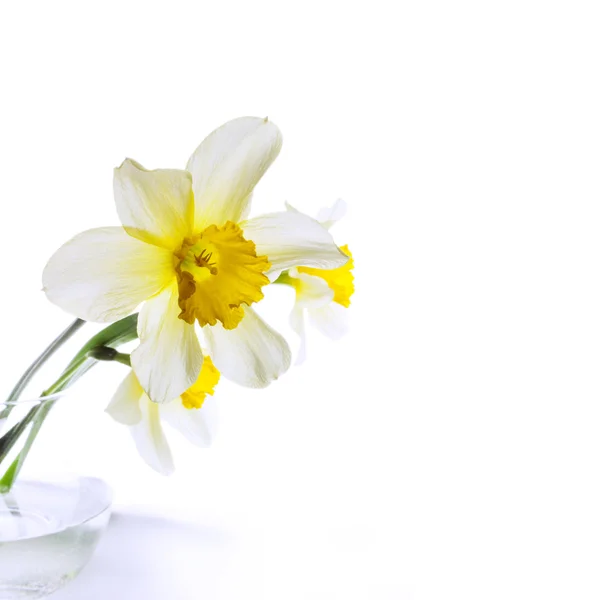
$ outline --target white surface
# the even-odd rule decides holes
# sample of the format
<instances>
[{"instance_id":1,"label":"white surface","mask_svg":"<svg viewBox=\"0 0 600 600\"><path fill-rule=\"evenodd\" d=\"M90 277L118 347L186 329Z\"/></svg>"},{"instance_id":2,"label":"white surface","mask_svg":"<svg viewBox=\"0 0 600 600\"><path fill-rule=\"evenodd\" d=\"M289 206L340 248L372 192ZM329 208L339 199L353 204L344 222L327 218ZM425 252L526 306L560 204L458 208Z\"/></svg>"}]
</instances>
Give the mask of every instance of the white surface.
<instances>
[{"instance_id":1,"label":"white surface","mask_svg":"<svg viewBox=\"0 0 600 600\"><path fill-rule=\"evenodd\" d=\"M118 367L98 369L45 431L44 459L63 449L75 465L103 474L114 485L121 505L151 504L164 511L192 511L204 532L196 560L184 571L176 564L178 584L191 600L204 597L243 598L264 588L264 598L393 598L482 600L600 598L600 433L600 177L599 15L597 2L440 2L127 2L5 2L0 10L1 314L0 391L6 391L35 354L70 321L40 293L40 273L49 254L66 239L84 229L117 222L112 202L112 168L128 155L148 167L181 167L205 134L226 120L244 114L268 115L284 132L283 152L255 192L254 214L281 208L284 201L312 213L341 196L350 204L350 215L334 232L341 244L348 242L355 256L357 292L352 307L352 333L336 345L310 331L308 361L262 393L220 384L221 430L214 447L202 453L171 435L178 472L165 481L140 464L127 433L101 413L123 372ZM152 527L140 524L124 540L144 550L120 553L119 572L111 571L110 537L79 589L81 600L99 593L100 580L123 577L129 584L128 600L145 600L154 577L164 577L160 564L172 560L163 540L151 545ZM292 297L272 289L260 311L294 343L286 321ZM366 542L347 557L330 539L330 531L340 531L344 541L358 528ZM187 575L202 575L190 585Z\"/></svg>"},{"instance_id":2,"label":"white surface","mask_svg":"<svg viewBox=\"0 0 600 600\"><path fill-rule=\"evenodd\" d=\"M399 600L412 598L411 593L398 583L394 561L387 554L383 539L384 533L362 527L328 528L319 523L299 528L292 520L279 528L238 516L225 519L213 515L200 517L157 508L126 507L117 510L93 560L77 579L55 596L56 600L104 600L108 598L142 598L146 600L182 600L208 598L215 600L235 598L256 599L285 597L290 599L317 598L372 597Z\"/></svg>"}]
</instances>

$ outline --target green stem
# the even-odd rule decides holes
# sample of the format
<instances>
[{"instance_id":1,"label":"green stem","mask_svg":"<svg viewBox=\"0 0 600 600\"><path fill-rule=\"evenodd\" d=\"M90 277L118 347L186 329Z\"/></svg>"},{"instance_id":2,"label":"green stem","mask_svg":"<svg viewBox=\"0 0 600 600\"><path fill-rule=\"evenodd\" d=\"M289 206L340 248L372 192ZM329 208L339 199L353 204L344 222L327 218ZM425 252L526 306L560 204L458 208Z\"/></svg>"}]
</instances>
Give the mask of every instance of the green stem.
<instances>
[{"instance_id":1,"label":"green stem","mask_svg":"<svg viewBox=\"0 0 600 600\"><path fill-rule=\"evenodd\" d=\"M102 330L85 344L67 367L68 369L83 357L90 359L84 365L74 380L70 382L70 386L90 369L97 361L90 358L90 354L93 350L103 346L114 348L131 341L137 338L137 324L138 314L136 313L116 322Z\"/></svg>"},{"instance_id":2,"label":"green stem","mask_svg":"<svg viewBox=\"0 0 600 600\"><path fill-rule=\"evenodd\" d=\"M131 361L130 356L129 354L121 353L117 353L114 358L114 360L126 366L131 367Z\"/></svg>"},{"instance_id":3,"label":"green stem","mask_svg":"<svg viewBox=\"0 0 600 600\"><path fill-rule=\"evenodd\" d=\"M35 413L30 431L23 447L0 480L0 494L6 494L10 491L23 465L47 415L50 411L55 401L51 400L38 405L37 409L32 409Z\"/></svg>"},{"instance_id":4,"label":"green stem","mask_svg":"<svg viewBox=\"0 0 600 600\"><path fill-rule=\"evenodd\" d=\"M72 382L77 375L79 371L87 361L87 356L83 356L75 362L71 362L67 368L53 384L41 394L42 399L44 397L50 396L66 389Z\"/></svg>"},{"instance_id":5,"label":"green stem","mask_svg":"<svg viewBox=\"0 0 600 600\"><path fill-rule=\"evenodd\" d=\"M101 346L96 348L95 348L88 353L88 357L101 361L115 361L125 365L131 367L130 354L121 353L113 348L105 346Z\"/></svg>"},{"instance_id":6,"label":"green stem","mask_svg":"<svg viewBox=\"0 0 600 600\"><path fill-rule=\"evenodd\" d=\"M72 385L92 367L96 364L98 360L94 356L100 348L110 349L133 340L137 337L137 313L119 321L109 326L90 339L81 349L56 381L42 393L40 397L47 397L65 390ZM46 417L54 404L54 399L42 403L33 408L18 426L18 430L9 436L15 427L0 439L0 465L2 463L18 438L21 436L27 426L32 423L25 444L19 453L0 480L0 493L7 493L11 489L36 438ZM115 351L113 360L128 361L129 356ZM2 447L5 438L9 439Z\"/></svg>"},{"instance_id":7,"label":"green stem","mask_svg":"<svg viewBox=\"0 0 600 600\"><path fill-rule=\"evenodd\" d=\"M77 318L68 328L64 330L28 368L16 384L7 398L5 407L0 413L0 419L7 418L14 407L14 403L16 402L31 380L39 370L53 354L85 324L85 321Z\"/></svg>"},{"instance_id":8,"label":"green stem","mask_svg":"<svg viewBox=\"0 0 600 600\"><path fill-rule=\"evenodd\" d=\"M38 405L37 405L29 411L25 416L0 438L0 456L5 457L10 451L16 442L20 437L37 414Z\"/></svg>"}]
</instances>

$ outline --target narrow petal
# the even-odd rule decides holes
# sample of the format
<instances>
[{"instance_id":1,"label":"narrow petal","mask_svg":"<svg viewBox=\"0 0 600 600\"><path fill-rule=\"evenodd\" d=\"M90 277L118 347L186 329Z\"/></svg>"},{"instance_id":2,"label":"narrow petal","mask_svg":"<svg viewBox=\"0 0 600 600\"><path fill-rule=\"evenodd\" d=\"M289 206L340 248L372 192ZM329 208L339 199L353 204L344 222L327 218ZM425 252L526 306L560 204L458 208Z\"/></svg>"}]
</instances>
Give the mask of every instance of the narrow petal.
<instances>
[{"instance_id":1,"label":"narrow petal","mask_svg":"<svg viewBox=\"0 0 600 600\"><path fill-rule=\"evenodd\" d=\"M290 270L290 275L295 281L294 285L296 292L296 305L301 308L316 308L328 305L334 298L334 292L323 278L299 272L295 268Z\"/></svg>"},{"instance_id":2,"label":"narrow petal","mask_svg":"<svg viewBox=\"0 0 600 600\"><path fill-rule=\"evenodd\" d=\"M168 424L175 428L181 433L192 443L199 447L209 447L212 443L216 434L218 423L218 413L216 401L214 397L207 395L203 403L201 408L185 408L181 400L177 399L172 402L161 405L161 415Z\"/></svg>"},{"instance_id":3,"label":"narrow petal","mask_svg":"<svg viewBox=\"0 0 600 600\"><path fill-rule=\"evenodd\" d=\"M151 468L164 475L168 475L172 474L174 470L174 466L171 452L160 421L160 406L152 402L145 396L140 404L142 415L142 421L130 429L138 451L143 459Z\"/></svg>"},{"instance_id":4,"label":"narrow petal","mask_svg":"<svg viewBox=\"0 0 600 600\"><path fill-rule=\"evenodd\" d=\"M145 303L139 315L138 330L140 345L131 355L132 366L143 388L153 402L161 403L170 401L178 397L196 382L202 365L202 355L194 326L189 324L178 318L179 312L177 287L176 283Z\"/></svg>"},{"instance_id":5,"label":"narrow petal","mask_svg":"<svg viewBox=\"0 0 600 600\"><path fill-rule=\"evenodd\" d=\"M114 193L117 210L122 223L128 233L135 238L173 250L180 249L184 238L190 235L192 231L194 208L191 174L182 170L163 169L148 171L132 159L127 159L114 172Z\"/></svg>"},{"instance_id":6,"label":"narrow petal","mask_svg":"<svg viewBox=\"0 0 600 600\"><path fill-rule=\"evenodd\" d=\"M329 229L338 221L345 216L347 209L347 205L345 201L338 198L332 206L320 209L317 215L316 220L326 228Z\"/></svg>"},{"instance_id":7,"label":"narrow petal","mask_svg":"<svg viewBox=\"0 0 600 600\"><path fill-rule=\"evenodd\" d=\"M296 291L296 301L289 320L291 328L297 333L300 338L300 344L295 364L300 365L305 361L306 355L305 309L317 309L328 305L333 301L334 293L322 278L298 272L294 267L289 273L290 277L294 280L294 287Z\"/></svg>"},{"instance_id":8,"label":"narrow petal","mask_svg":"<svg viewBox=\"0 0 600 600\"><path fill-rule=\"evenodd\" d=\"M107 227L87 231L78 235L60 248L50 259L43 273L43 286L49 300L75 316L88 321L109 322L117 320L131 313L143 301L157 293L175 278L171 252L130 237L121 227Z\"/></svg>"},{"instance_id":9,"label":"narrow petal","mask_svg":"<svg viewBox=\"0 0 600 600\"><path fill-rule=\"evenodd\" d=\"M142 419L142 413L140 407L140 400L145 394L136 377L133 371L131 370L119 386L106 410L109 415L119 423L130 426L138 424Z\"/></svg>"},{"instance_id":10,"label":"narrow petal","mask_svg":"<svg viewBox=\"0 0 600 600\"><path fill-rule=\"evenodd\" d=\"M346 334L348 329L347 313L347 309L333 301L332 303L327 306L308 310L308 316L311 324L323 334L333 340L338 340Z\"/></svg>"},{"instance_id":11,"label":"narrow petal","mask_svg":"<svg viewBox=\"0 0 600 600\"><path fill-rule=\"evenodd\" d=\"M316 219L321 225L327 229L329 229L347 213L347 205L345 201L341 199L337 199L331 207L321 208L317 214ZM293 212L301 212L286 201L285 204L287 210Z\"/></svg>"},{"instance_id":12,"label":"narrow petal","mask_svg":"<svg viewBox=\"0 0 600 600\"><path fill-rule=\"evenodd\" d=\"M215 365L223 375L232 381L244 386L254 388L264 388L286 371L290 367L291 353L288 345L283 337L271 328L249 307L244 307L245 314L239 325L234 329L226 330L220 324L204 327L203 331L209 346L209 352Z\"/></svg>"},{"instance_id":13,"label":"narrow petal","mask_svg":"<svg viewBox=\"0 0 600 600\"><path fill-rule=\"evenodd\" d=\"M296 304L290 314L289 322L291 327L300 338L300 344L295 362L296 366L302 364L306 358L306 340L305 321L304 310Z\"/></svg>"},{"instance_id":14,"label":"narrow petal","mask_svg":"<svg viewBox=\"0 0 600 600\"><path fill-rule=\"evenodd\" d=\"M337 247L328 231L315 220L300 212L288 211L268 214L240 223L246 238L255 242L257 254L266 255L272 266L268 274L272 281L280 272L295 266L306 266L327 269L337 268L343 265L348 261L348 257Z\"/></svg>"},{"instance_id":15,"label":"narrow petal","mask_svg":"<svg viewBox=\"0 0 600 600\"><path fill-rule=\"evenodd\" d=\"M212 224L220 226L229 220L237 224L248 212L251 194L255 186L278 155L282 144L282 138L277 126L266 119L253 117L243 117L228 122L211 133L202 143L189 159L186 169L192 174L195 203L195 218L196 230L199 231Z\"/></svg>"}]
</instances>

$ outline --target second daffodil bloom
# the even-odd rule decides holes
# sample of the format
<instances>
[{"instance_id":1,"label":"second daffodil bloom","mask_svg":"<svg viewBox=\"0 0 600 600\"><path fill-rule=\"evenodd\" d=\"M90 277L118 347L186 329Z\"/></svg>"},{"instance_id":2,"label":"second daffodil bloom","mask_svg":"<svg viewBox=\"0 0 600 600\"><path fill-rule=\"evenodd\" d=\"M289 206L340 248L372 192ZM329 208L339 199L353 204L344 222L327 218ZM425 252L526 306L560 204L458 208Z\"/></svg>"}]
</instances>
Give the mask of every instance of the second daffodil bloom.
<instances>
[{"instance_id":1,"label":"second daffodil bloom","mask_svg":"<svg viewBox=\"0 0 600 600\"><path fill-rule=\"evenodd\" d=\"M159 404L150 401L140 384L133 370L126 377L117 390L106 411L110 415L118 422L128 426L140 455L151 468L166 476L174 471L173 458L162 425L163 420L183 434L190 442L200 447L209 447L216 433L217 421L217 409L213 394L220 377L209 356L205 356L200 375L194 385L179 397L167 403Z\"/></svg>"},{"instance_id":2,"label":"second daffodil bloom","mask_svg":"<svg viewBox=\"0 0 600 600\"><path fill-rule=\"evenodd\" d=\"M290 352L286 342L255 313L251 305L263 298L262 288L284 271L299 265L327 269L343 266L349 258L336 246L326 228L302 213L284 211L247 219L253 189L279 153L282 141L279 129L265 118L244 117L226 123L208 136L189 159L186 170L147 170L129 158L114 172L115 205L123 227L107 227L84 232L60 248L50 260L43 274L44 290L50 300L81 319L99 322L112 322L133 312L143 302L138 321L139 346L131 355L132 366L142 388L153 402L168 402L190 388L199 376L203 358L195 327L196 323L201 327L213 362L224 376L248 387L264 387L289 368Z\"/></svg>"},{"instance_id":3,"label":"second daffodil bloom","mask_svg":"<svg viewBox=\"0 0 600 600\"><path fill-rule=\"evenodd\" d=\"M339 249L348 256L348 262L342 266L331 269L324 269L305 266L290 269L279 277L278 282L290 285L295 289L296 299L290 318L290 325L301 339L296 363L300 365L306 358L305 312L313 326L326 336L335 340L340 338L347 332L347 315L346 310L350 305L350 299L354 292L353 260L348 246L343 246ZM345 215L346 205L343 200L337 200L332 207L320 209L317 220L328 229ZM287 207L290 212L299 214L289 203Z\"/></svg>"}]
</instances>

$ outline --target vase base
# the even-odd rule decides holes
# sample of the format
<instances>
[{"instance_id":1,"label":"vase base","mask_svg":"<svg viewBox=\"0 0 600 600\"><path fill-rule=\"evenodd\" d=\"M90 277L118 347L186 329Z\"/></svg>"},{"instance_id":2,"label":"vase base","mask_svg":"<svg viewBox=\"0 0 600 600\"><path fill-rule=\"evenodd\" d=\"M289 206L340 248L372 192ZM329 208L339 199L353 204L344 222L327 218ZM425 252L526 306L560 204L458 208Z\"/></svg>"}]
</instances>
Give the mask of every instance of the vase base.
<instances>
[{"instance_id":1,"label":"vase base","mask_svg":"<svg viewBox=\"0 0 600 600\"><path fill-rule=\"evenodd\" d=\"M58 483L22 481L17 482L11 493L0 496L0 600L32 599L45 597L59 589L76 576L89 560L108 522L110 514L110 490L102 481L90 478L79 478Z\"/></svg>"}]
</instances>

